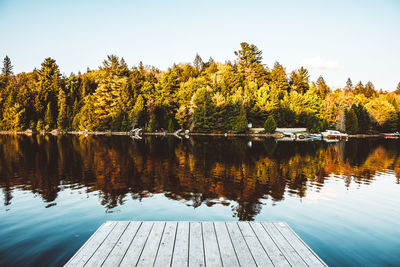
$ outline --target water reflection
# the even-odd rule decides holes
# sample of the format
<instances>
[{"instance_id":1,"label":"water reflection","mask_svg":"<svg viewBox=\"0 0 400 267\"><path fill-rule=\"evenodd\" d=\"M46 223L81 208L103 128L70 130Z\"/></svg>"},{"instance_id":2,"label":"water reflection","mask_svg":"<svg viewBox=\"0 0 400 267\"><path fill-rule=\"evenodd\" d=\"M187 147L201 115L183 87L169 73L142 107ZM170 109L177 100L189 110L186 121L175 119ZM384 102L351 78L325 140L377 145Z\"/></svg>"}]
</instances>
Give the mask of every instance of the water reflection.
<instances>
[{"instance_id":1,"label":"water reflection","mask_svg":"<svg viewBox=\"0 0 400 267\"><path fill-rule=\"evenodd\" d=\"M8 206L13 202L13 189L27 190L41 196L49 208L56 205L58 193L65 188L78 189L84 188L88 192L96 191L107 213L119 205L123 205L128 198L139 199L148 197L155 193L163 193L166 197L176 200L185 200L187 204L196 207L203 205L211 206L217 203L227 205L231 199L237 203L232 212L234 216L241 220L251 220L261 211L260 199L270 198L274 201L282 201L286 194L296 195L301 198L307 195L307 190L311 188L317 189L323 187L326 179L333 175L339 176L344 179L347 187L350 183L371 184L376 173L391 170L395 173L396 183L400 183L400 142L383 140L354 140L332 144L322 142L302 143L283 142L279 144L272 139L252 140L252 146L248 145L249 140L244 139L208 138L192 138L188 140L183 139L148 137L141 140L133 140L128 137L70 136L17 136L5 135L0 137L0 185L4 195L4 205Z\"/></svg>"}]
</instances>

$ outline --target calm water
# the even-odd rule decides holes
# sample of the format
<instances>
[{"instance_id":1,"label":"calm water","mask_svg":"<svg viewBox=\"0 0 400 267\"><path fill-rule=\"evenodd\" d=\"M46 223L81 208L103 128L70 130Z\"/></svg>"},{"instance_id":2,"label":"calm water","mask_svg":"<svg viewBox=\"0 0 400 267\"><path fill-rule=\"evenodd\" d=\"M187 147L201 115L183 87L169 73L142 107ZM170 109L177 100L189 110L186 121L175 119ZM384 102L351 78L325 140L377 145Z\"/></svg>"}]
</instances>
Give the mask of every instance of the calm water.
<instances>
[{"instance_id":1,"label":"calm water","mask_svg":"<svg viewBox=\"0 0 400 267\"><path fill-rule=\"evenodd\" d=\"M338 143L310 142L306 143L276 142L272 139L262 140L215 138L194 138L186 139L151 137L136 141L126 136L105 137L93 136L0 136L0 266L59 266L65 263L105 220L214 220L218 221L247 220L285 221L330 265L338 266L353 265L373 266L378 265L400 265L400 140L353 140Z\"/></svg>"}]
</instances>

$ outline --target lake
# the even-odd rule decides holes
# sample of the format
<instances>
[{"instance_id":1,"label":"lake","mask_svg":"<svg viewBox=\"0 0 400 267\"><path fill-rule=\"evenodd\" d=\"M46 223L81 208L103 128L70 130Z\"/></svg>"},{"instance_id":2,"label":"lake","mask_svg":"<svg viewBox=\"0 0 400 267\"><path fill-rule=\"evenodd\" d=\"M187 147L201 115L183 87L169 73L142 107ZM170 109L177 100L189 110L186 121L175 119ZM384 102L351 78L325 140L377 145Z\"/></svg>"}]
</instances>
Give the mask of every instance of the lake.
<instances>
[{"instance_id":1,"label":"lake","mask_svg":"<svg viewBox=\"0 0 400 267\"><path fill-rule=\"evenodd\" d=\"M262 139L211 137L194 137L179 139L175 137L147 137L137 141L128 136L102 136L0 135L0 266L62 266L73 255L105 220L154 220L233 221L237 220L262 221L286 221L308 245L330 266L360 265L365 266L388 265L400 265L400 140L368 139L358 139L329 143L323 141L305 142L278 142L273 139Z\"/></svg>"}]
</instances>

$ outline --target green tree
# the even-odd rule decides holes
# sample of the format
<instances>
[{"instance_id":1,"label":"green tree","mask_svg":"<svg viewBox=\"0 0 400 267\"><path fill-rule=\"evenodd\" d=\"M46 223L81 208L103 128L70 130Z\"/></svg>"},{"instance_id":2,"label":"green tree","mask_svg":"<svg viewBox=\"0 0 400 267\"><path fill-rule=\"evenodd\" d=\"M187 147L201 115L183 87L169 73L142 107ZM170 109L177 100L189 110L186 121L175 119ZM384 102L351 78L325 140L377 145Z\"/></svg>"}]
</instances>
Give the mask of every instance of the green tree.
<instances>
[{"instance_id":1,"label":"green tree","mask_svg":"<svg viewBox=\"0 0 400 267\"><path fill-rule=\"evenodd\" d=\"M271 71L271 81L273 85L275 85L278 90L287 90L289 89L289 85L287 77L285 68L280 64L277 62L275 62L274 67Z\"/></svg>"},{"instance_id":2,"label":"green tree","mask_svg":"<svg viewBox=\"0 0 400 267\"><path fill-rule=\"evenodd\" d=\"M193 65L195 69L197 74L201 73L202 72L204 67L204 63L202 59L199 55L200 54L196 54L196 56L194 60Z\"/></svg>"},{"instance_id":3,"label":"green tree","mask_svg":"<svg viewBox=\"0 0 400 267\"><path fill-rule=\"evenodd\" d=\"M349 91L348 92L353 90L354 89L353 84L350 78L348 78L346 82L346 86L344 88L345 91Z\"/></svg>"},{"instance_id":4,"label":"green tree","mask_svg":"<svg viewBox=\"0 0 400 267\"><path fill-rule=\"evenodd\" d=\"M52 129L54 125L54 119L52 110L51 105L51 103L48 103L46 110L45 117L44 116L45 128L47 130Z\"/></svg>"},{"instance_id":5,"label":"green tree","mask_svg":"<svg viewBox=\"0 0 400 267\"><path fill-rule=\"evenodd\" d=\"M400 82L399 82L395 91L396 94L400 94Z\"/></svg>"},{"instance_id":6,"label":"green tree","mask_svg":"<svg viewBox=\"0 0 400 267\"><path fill-rule=\"evenodd\" d=\"M13 75L13 66L12 66L10 58L6 55L3 61L2 74L3 75L7 77Z\"/></svg>"},{"instance_id":7,"label":"green tree","mask_svg":"<svg viewBox=\"0 0 400 267\"><path fill-rule=\"evenodd\" d=\"M317 92L318 94L321 98L325 98L327 94L328 94L332 91L331 90L327 85L325 81L321 75L317 80L316 84L317 88Z\"/></svg>"},{"instance_id":8,"label":"green tree","mask_svg":"<svg viewBox=\"0 0 400 267\"><path fill-rule=\"evenodd\" d=\"M212 131L214 124L214 106L212 100L213 93L211 88L199 88L193 96L191 102L193 112L193 116L195 125L195 129L201 132L208 132Z\"/></svg>"},{"instance_id":9,"label":"green tree","mask_svg":"<svg viewBox=\"0 0 400 267\"><path fill-rule=\"evenodd\" d=\"M61 75L57 64L55 60L50 58L46 58L42 64L41 69L37 71L38 81L36 90L35 105L36 110L39 117L43 118L46 106L50 105L52 110L57 110L57 99L58 93L61 88Z\"/></svg>"},{"instance_id":10,"label":"green tree","mask_svg":"<svg viewBox=\"0 0 400 267\"><path fill-rule=\"evenodd\" d=\"M65 92L62 90L59 91L58 100L58 106L59 110L57 120L57 128L60 130L66 130L68 127L68 113L67 100Z\"/></svg>"},{"instance_id":11,"label":"green tree","mask_svg":"<svg viewBox=\"0 0 400 267\"><path fill-rule=\"evenodd\" d=\"M249 67L251 64L256 63L261 64L262 58L262 51L257 48L254 44L249 44L245 42L243 42L239 45L241 45L241 49L233 53L238 57L238 64L244 67Z\"/></svg>"},{"instance_id":12,"label":"green tree","mask_svg":"<svg viewBox=\"0 0 400 267\"><path fill-rule=\"evenodd\" d=\"M271 115L270 114L264 124L264 128L266 133L274 133L277 127L274 117Z\"/></svg>"},{"instance_id":13,"label":"green tree","mask_svg":"<svg viewBox=\"0 0 400 267\"><path fill-rule=\"evenodd\" d=\"M290 76L290 84L292 88L293 89L299 93L303 94L307 91L308 91L310 87L309 84L309 75L308 70L302 67L301 68L297 70L292 72Z\"/></svg>"},{"instance_id":14,"label":"green tree","mask_svg":"<svg viewBox=\"0 0 400 267\"><path fill-rule=\"evenodd\" d=\"M247 131L248 129L248 120L247 120L245 107L242 105L241 104L240 112L236 119L236 121L235 125L233 129L235 132L242 133Z\"/></svg>"},{"instance_id":15,"label":"green tree","mask_svg":"<svg viewBox=\"0 0 400 267\"><path fill-rule=\"evenodd\" d=\"M356 114L353 109L350 109L348 112L346 109L345 113L346 119L345 118L346 128L346 132L349 134L356 134L359 132L358 125L358 119Z\"/></svg>"}]
</instances>

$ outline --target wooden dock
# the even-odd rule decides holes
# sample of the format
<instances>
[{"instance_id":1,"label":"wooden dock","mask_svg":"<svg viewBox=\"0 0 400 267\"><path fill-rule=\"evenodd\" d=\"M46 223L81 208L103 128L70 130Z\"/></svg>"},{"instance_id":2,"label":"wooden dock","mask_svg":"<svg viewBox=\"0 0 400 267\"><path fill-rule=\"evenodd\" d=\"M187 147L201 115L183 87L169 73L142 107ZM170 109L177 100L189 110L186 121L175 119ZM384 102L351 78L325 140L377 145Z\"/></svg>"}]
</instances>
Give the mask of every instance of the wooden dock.
<instances>
[{"instance_id":1,"label":"wooden dock","mask_svg":"<svg viewBox=\"0 0 400 267\"><path fill-rule=\"evenodd\" d=\"M107 221L99 228L68 262L65 266L226 266L230 267L239 266L327 266L297 235L285 222L187 222L159 221L155 222L127 221Z\"/></svg>"}]
</instances>

